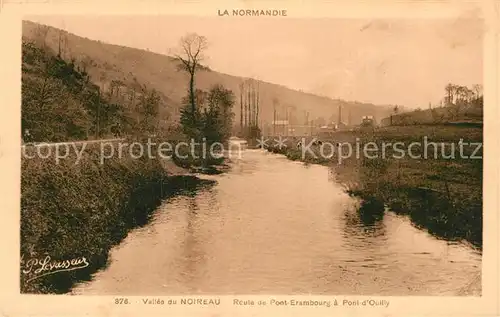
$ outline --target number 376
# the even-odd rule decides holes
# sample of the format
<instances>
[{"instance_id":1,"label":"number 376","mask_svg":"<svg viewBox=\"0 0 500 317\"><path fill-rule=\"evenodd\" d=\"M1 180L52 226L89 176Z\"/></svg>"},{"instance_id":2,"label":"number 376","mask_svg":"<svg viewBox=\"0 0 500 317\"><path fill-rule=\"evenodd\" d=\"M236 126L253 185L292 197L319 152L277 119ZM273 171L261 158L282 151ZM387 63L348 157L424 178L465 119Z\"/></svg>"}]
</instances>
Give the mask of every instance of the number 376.
<instances>
[{"instance_id":1,"label":"number 376","mask_svg":"<svg viewBox=\"0 0 500 317\"><path fill-rule=\"evenodd\" d=\"M114 302L116 304L128 304L129 302L127 298L116 298Z\"/></svg>"}]
</instances>

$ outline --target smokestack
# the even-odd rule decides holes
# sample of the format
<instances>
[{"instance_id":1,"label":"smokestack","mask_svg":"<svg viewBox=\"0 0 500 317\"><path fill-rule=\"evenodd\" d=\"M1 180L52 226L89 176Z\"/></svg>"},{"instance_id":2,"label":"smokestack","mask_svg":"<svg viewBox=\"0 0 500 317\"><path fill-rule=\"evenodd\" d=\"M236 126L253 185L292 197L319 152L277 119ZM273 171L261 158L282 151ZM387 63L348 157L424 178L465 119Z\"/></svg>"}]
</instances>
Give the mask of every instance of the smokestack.
<instances>
[{"instance_id":1,"label":"smokestack","mask_svg":"<svg viewBox=\"0 0 500 317\"><path fill-rule=\"evenodd\" d=\"M340 104L339 107L338 119L338 123L340 126L342 115L342 109Z\"/></svg>"}]
</instances>

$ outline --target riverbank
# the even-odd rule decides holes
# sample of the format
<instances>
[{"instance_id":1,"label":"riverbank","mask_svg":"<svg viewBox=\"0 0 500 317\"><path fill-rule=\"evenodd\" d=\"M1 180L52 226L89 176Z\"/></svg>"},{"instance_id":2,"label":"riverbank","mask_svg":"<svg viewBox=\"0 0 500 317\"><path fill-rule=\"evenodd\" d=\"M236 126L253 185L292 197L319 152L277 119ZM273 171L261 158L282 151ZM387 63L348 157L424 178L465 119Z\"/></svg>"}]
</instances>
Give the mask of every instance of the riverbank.
<instances>
[{"instance_id":1,"label":"riverbank","mask_svg":"<svg viewBox=\"0 0 500 317\"><path fill-rule=\"evenodd\" d=\"M76 282L90 279L91 274L107 265L108 253L110 249L124 239L132 228L145 225L156 207L165 199L182 192L187 188L194 188L205 184L187 169L178 166L173 161L149 158L113 157L100 164L98 147L85 150L79 162L75 164L75 154L68 156L57 164L54 159L22 158L21 195L21 293L67 293Z\"/></svg>"},{"instance_id":2,"label":"riverbank","mask_svg":"<svg viewBox=\"0 0 500 317\"><path fill-rule=\"evenodd\" d=\"M461 157L449 158L424 158L422 146L412 147L414 157L421 154L422 158L412 158L407 155L401 158L394 158L390 149L385 157L368 158L362 154L359 158L354 155L340 160L337 152L330 158L321 158L319 145L311 149L314 154L308 153L304 156L299 148L291 144L284 148L268 148L269 151L285 155L288 159L326 165L333 171L338 181L344 185L346 192L369 202L373 213L382 213L384 206L397 213L408 215L414 225L427 231L435 236L449 240L465 240L478 248L482 248L482 159L474 159ZM353 145L358 142L362 149L365 144L372 142L380 149L383 144L394 144L400 141L406 145L413 143L422 144L424 137L429 142L444 144L446 154L450 153L451 147L456 146L460 140L467 143L482 143L482 128L439 126L428 127L415 126L391 127L377 129L371 132L363 131L348 131L339 133L330 140L322 140L334 144L338 142L349 142ZM471 157L476 147L465 147L463 155ZM475 155L482 155L482 150Z\"/></svg>"},{"instance_id":3,"label":"riverbank","mask_svg":"<svg viewBox=\"0 0 500 317\"><path fill-rule=\"evenodd\" d=\"M216 182L216 186L202 189L164 201L154 214L154 220L139 230L132 230L124 241L110 252L110 265L93 276L92 281L79 284L70 291L74 296L149 294L188 296L194 293L227 295L236 294L260 295L273 294L359 295L400 296L464 296L469 284L479 275L478 293L468 295L481 296L481 255L477 251L459 244L449 245L414 227L407 217L388 212L378 219L369 215L363 216L356 211L361 201L345 194L341 185L327 177L327 168L312 164L308 166L287 160L283 157L257 150L249 150L231 163L231 169L226 174L205 177Z\"/></svg>"}]
</instances>

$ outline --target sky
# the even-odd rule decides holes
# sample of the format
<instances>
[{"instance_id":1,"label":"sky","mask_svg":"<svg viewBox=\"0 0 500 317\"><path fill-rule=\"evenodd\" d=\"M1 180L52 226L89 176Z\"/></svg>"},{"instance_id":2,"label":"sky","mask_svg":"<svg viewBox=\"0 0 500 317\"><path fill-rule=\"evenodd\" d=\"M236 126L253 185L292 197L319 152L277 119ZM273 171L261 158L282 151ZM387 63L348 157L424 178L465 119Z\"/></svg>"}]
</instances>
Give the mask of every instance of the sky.
<instances>
[{"instance_id":1,"label":"sky","mask_svg":"<svg viewBox=\"0 0 500 317\"><path fill-rule=\"evenodd\" d=\"M260 17L256 18L174 16L159 15L147 16L31 16L26 19L64 29L77 35L109 43L144 49L163 54L170 54L178 47L179 39L188 32L195 32L206 37L209 43L204 63L214 70L237 76L251 77L300 90L334 98L381 104L396 104L411 108L426 108L429 103L437 104L443 96L445 86L448 82L469 86L482 83L482 40L482 26L478 20L437 19L366 20L356 19L310 19Z\"/></svg>"}]
</instances>

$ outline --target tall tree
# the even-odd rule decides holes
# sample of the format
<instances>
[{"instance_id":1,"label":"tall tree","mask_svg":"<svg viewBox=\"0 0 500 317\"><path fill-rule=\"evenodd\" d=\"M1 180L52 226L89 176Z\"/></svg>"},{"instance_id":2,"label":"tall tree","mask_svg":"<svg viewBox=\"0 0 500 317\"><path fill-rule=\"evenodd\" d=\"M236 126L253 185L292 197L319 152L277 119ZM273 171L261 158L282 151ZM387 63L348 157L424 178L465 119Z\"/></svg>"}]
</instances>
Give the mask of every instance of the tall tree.
<instances>
[{"instance_id":1,"label":"tall tree","mask_svg":"<svg viewBox=\"0 0 500 317\"><path fill-rule=\"evenodd\" d=\"M246 133L246 132L248 124L248 100L246 92L245 85L244 86L243 94L244 100L244 123L245 135Z\"/></svg>"},{"instance_id":2,"label":"tall tree","mask_svg":"<svg viewBox=\"0 0 500 317\"><path fill-rule=\"evenodd\" d=\"M240 133L244 132L243 131L243 93L244 83L242 82L239 87L240 89Z\"/></svg>"},{"instance_id":3,"label":"tall tree","mask_svg":"<svg viewBox=\"0 0 500 317\"><path fill-rule=\"evenodd\" d=\"M204 108L203 117L203 132L209 143L216 142L222 142L226 140L230 137L234 113L231 110L234 104L234 95L232 91L225 88L221 85L215 85L209 90L207 97L207 107Z\"/></svg>"},{"instance_id":4,"label":"tall tree","mask_svg":"<svg viewBox=\"0 0 500 317\"><path fill-rule=\"evenodd\" d=\"M46 47L46 41L49 30L49 27L44 25L38 25L35 30L34 32L34 36L35 44L42 49L43 53L47 54Z\"/></svg>"},{"instance_id":5,"label":"tall tree","mask_svg":"<svg viewBox=\"0 0 500 317\"><path fill-rule=\"evenodd\" d=\"M249 84L248 83L249 88L247 92L248 96L247 95L248 105L248 127L251 127L252 125L251 118L252 114L251 107L251 88Z\"/></svg>"},{"instance_id":6,"label":"tall tree","mask_svg":"<svg viewBox=\"0 0 500 317\"><path fill-rule=\"evenodd\" d=\"M455 87L450 83L446 85L445 90L446 92L445 103L447 106L453 104L454 99L454 95Z\"/></svg>"},{"instance_id":7,"label":"tall tree","mask_svg":"<svg viewBox=\"0 0 500 317\"><path fill-rule=\"evenodd\" d=\"M257 126L259 126L258 121L259 123L259 106L260 92L260 88L259 90L260 86L258 81L257 83L257 90L256 107L256 116Z\"/></svg>"},{"instance_id":8,"label":"tall tree","mask_svg":"<svg viewBox=\"0 0 500 317\"><path fill-rule=\"evenodd\" d=\"M252 126L257 126L256 106L256 87L254 82L252 80L252 104L253 102L252 109L253 114L252 117Z\"/></svg>"},{"instance_id":9,"label":"tall tree","mask_svg":"<svg viewBox=\"0 0 500 317\"><path fill-rule=\"evenodd\" d=\"M196 72L200 67L200 63L204 58L203 52L207 49L208 45L206 38L195 33L189 33L180 39L179 47L180 46L181 53L175 55L176 59L181 62L178 68L189 73L189 99L190 109L192 116L193 124L196 125L196 109L195 82L195 76Z\"/></svg>"},{"instance_id":10,"label":"tall tree","mask_svg":"<svg viewBox=\"0 0 500 317\"><path fill-rule=\"evenodd\" d=\"M472 89L474 93L475 97L475 98L479 98L482 94L482 85L476 84L474 85L473 85Z\"/></svg>"}]
</instances>

